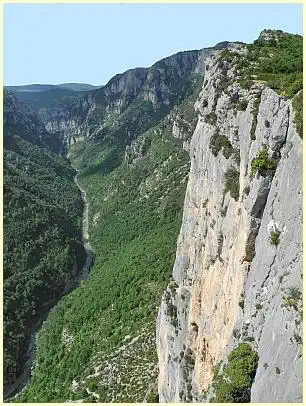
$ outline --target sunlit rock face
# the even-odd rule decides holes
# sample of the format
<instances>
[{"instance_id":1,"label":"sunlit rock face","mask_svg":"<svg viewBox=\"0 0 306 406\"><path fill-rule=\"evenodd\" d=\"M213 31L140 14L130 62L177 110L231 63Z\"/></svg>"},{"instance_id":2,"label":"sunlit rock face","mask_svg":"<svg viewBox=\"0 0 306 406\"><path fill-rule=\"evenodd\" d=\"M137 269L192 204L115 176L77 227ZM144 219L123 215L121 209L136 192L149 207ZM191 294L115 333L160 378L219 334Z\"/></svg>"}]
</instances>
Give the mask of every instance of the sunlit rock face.
<instances>
[{"instance_id":1,"label":"sunlit rock face","mask_svg":"<svg viewBox=\"0 0 306 406\"><path fill-rule=\"evenodd\" d=\"M232 83L223 93L218 90L218 84L222 82L222 70L217 64L217 54L207 58L203 87L195 106L198 111L198 122L190 143L191 166L185 199L183 217L173 272L173 280L164 293L157 322L157 344L159 360L159 390L160 402L191 402L204 401L202 395L212 381L215 367L218 361L227 359L229 353L239 342L249 342L259 355L259 362L251 393L251 402L298 402L302 401L301 314L301 307L286 305L286 296L290 290L302 291L302 142L294 127L291 101L279 96L272 90L259 83L246 90ZM254 161L263 149L275 160L274 169L263 173L254 169ZM246 110L237 110L233 104L233 97L246 100ZM216 151L216 138L221 135L229 140ZM254 118L252 108L257 99L259 103L256 125L252 125ZM230 67L226 76L234 77ZM271 242L273 235L278 241Z\"/></svg>"}]
</instances>

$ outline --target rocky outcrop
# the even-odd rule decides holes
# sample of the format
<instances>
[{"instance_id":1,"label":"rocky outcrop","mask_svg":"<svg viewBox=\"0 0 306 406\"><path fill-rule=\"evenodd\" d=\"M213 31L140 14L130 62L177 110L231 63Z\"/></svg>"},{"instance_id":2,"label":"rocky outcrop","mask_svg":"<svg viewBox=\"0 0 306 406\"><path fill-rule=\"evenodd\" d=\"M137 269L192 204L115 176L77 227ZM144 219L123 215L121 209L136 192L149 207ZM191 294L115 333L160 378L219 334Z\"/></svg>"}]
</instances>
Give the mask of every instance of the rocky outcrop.
<instances>
[{"instance_id":1,"label":"rocky outcrop","mask_svg":"<svg viewBox=\"0 0 306 406\"><path fill-rule=\"evenodd\" d=\"M203 73L205 66L204 62L206 58L217 50L227 47L229 43L225 42L216 45L215 47L198 50L181 52L161 60L148 68L135 68L114 76L106 85L96 90L89 92L84 96L71 99L62 104L58 103L53 106L44 107L39 110L38 115L48 131L65 139L66 144L70 145L87 137L94 137L98 135L109 121L113 121L131 104L138 101L151 101L157 110L162 105L168 106L173 105L184 98L184 78L193 73Z\"/></svg>"},{"instance_id":2,"label":"rocky outcrop","mask_svg":"<svg viewBox=\"0 0 306 406\"><path fill-rule=\"evenodd\" d=\"M257 82L247 91L236 82L224 87L225 80L235 79L232 67L225 62L220 63L218 53L207 58L203 89L195 105L200 117L190 143L191 166L185 200L181 231L178 240L172 281L164 293L157 322L157 343L159 362L159 402L204 401L203 392L207 390L213 379L214 369L220 360L226 362L229 353L239 342L249 342L259 355L259 362L251 393L251 402L302 402L301 296L302 277L302 143L294 128L291 101L279 96L272 90ZM244 47L238 47L238 52L245 52Z\"/></svg>"},{"instance_id":3,"label":"rocky outcrop","mask_svg":"<svg viewBox=\"0 0 306 406\"><path fill-rule=\"evenodd\" d=\"M39 119L44 123L46 130L53 134L57 134L64 142L64 144L69 146L78 140L84 139L84 135L82 135L82 125L86 118L95 107L95 103L91 93L83 97L77 97L64 104L57 104L53 106L42 107L38 112Z\"/></svg>"}]
</instances>

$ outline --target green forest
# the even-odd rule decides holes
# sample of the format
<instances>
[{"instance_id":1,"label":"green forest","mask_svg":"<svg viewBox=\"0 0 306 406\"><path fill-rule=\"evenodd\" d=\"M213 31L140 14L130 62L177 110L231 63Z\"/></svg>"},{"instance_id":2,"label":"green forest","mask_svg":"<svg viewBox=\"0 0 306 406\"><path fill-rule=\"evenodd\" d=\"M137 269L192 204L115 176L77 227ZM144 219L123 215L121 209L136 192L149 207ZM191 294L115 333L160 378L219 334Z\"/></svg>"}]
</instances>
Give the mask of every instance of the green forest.
<instances>
[{"instance_id":1,"label":"green forest","mask_svg":"<svg viewBox=\"0 0 306 406\"><path fill-rule=\"evenodd\" d=\"M83 206L79 191L73 180L75 172L65 160L43 147L38 146L10 133L4 138L4 331L4 365L5 383L9 384L22 372L26 358L26 348L33 327L56 300L61 293L76 267L80 269L84 261L85 255L81 241L81 221Z\"/></svg>"}]
</instances>

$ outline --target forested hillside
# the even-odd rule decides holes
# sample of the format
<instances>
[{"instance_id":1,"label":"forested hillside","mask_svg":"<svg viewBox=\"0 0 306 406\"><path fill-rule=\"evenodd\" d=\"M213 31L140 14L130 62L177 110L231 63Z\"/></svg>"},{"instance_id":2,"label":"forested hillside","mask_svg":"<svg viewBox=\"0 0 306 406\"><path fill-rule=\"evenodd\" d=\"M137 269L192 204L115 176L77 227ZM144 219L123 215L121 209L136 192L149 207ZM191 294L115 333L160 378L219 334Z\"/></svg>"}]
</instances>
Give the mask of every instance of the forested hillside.
<instances>
[{"instance_id":1,"label":"forested hillside","mask_svg":"<svg viewBox=\"0 0 306 406\"><path fill-rule=\"evenodd\" d=\"M27 115L27 108L10 94L5 94L4 103L5 108L4 119L4 253L4 373L6 389L11 385L22 372L27 358L27 348L33 328L51 305L55 303L61 293L70 285L84 262L84 252L81 242L81 220L83 205L79 191L73 180L75 172L66 161L51 151L55 145L51 135L47 133L32 113Z\"/></svg>"},{"instance_id":2,"label":"forested hillside","mask_svg":"<svg viewBox=\"0 0 306 406\"><path fill-rule=\"evenodd\" d=\"M155 324L160 297L169 279L174 258L176 240L180 225L186 184L189 168L188 143L196 123L196 115L193 105L200 90L203 78L202 74L186 73L180 83L170 82L173 71L169 69L166 77L172 91L172 101L169 105L162 102L155 104L147 100L132 100L113 122L107 115L102 132L94 139L76 142L70 149L69 157L73 164L80 169L80 184L86 189L90 210L90 242L95 252L95 264L89 279L57 305L40 332L37 364L31 384L20 397L19 401L63 401L67 399L110 401L139 401L157 399L157 357L155 345ZM101 113L101 122L105 119ZM95 120L99 119L96 111ZM88 125L95 125L91 120Z\"/></svg>"}]
</instances>

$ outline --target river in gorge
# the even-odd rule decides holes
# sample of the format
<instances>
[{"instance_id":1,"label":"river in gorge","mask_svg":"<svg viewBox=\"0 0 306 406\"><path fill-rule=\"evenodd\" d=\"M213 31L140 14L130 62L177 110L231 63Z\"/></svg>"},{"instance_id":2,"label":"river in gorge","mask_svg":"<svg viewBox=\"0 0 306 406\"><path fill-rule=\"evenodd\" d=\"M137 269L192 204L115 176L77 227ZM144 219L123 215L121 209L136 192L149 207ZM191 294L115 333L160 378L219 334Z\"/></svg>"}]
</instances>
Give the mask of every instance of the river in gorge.
<instances>
[{"instance_id":1,"label":"river in gorge","mask_svg":"<svg viewBox=\"0 0 306 406\"><path fill-rule=\"evenodd\" d=\"M94 254L89 242L89 205L86 196L86 192L80 185L78 180L79 170L75 168L76 173L74 180L80 191L82 200L84 205L83 209L82 224L82 241L86 254L86 259L81 271L78 273L77 278L70 282L65 288L60 297L57 298L46 313L42 315L39 321L33 326L33 330L30 337L27 353L27 358L23 373L18 377L14 383L7 387L4 393L4 399L7 401L14 401L25 389L29 383L35 367L35 356L39 331L43 323L47 318L49 313L59 301L62 296L68 294L78 286L82 280L86 280L89 276L90 270L93 264Z\"/></svg>"}]
</instances>

